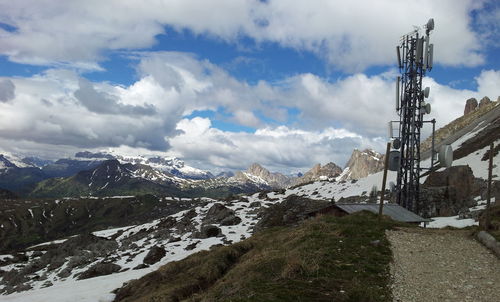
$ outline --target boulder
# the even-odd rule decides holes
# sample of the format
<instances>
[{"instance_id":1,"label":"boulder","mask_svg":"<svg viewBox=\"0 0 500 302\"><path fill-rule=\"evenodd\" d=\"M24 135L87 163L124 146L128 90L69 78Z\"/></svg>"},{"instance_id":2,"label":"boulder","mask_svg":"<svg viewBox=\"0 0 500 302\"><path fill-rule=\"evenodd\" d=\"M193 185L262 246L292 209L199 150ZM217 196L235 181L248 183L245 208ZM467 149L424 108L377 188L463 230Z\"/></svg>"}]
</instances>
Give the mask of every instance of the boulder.
<instances>
[{"instance_id":1,"label":"boulder","mask_svg":"<svg viewBox=\"0 0 500 302\"><path fill-rule=\"evenodd\" d=\"M456 193L456 198L460 200L465 200L477 195L480 193L480 188L478 188L471 168L467 165L468 166L454 166L446 169L442 171L433 172L428 176L423 185L426 187L446 187L453 188Z\"/></svg>"},{"instance_id":2,"label":"boulder","mask_svg":"<svg viewBox=\"0 0 500 302\"><path fill-rule=\"evenodd\" d=\"M80 274L78 277L79 280L91 278L99 276L107 275L120 271L121 267L122 266L112 263L97 263L91 267L86 271Z\"/></svg>"},{"instance_id":3,"label":"boulder","mask_svg":"<svg viewBox=\"0 0 500 302\"><path fill-rule=\"evenodd\" d=\"M254 208L262 206L261 205L261 203L257 201L250 203L249 206L250 208Z\"/></svg>"},{"instance_id":4,"label":"boulder","mask_svg":"<svg viewBox=\"0 0 500 302\"><path fill-rule=\"evenodd\" d=\"M158 246L153 246L145 257L143 261L146 264L151 265L156 263L162 259L165 255L166 254L166 250L162 247Z\"/></svg>"},{"instance_id":5,"label":"boulder","mask_svg":"<svg viewBox=\"0 0 500 302\"><path fill-rule=\"evenodd\" d=\"M477 109L478 105L478 101L474 98L471 98L467 100L466 103L464 110L464 115L465 115Z\"/></svg>"},{"instance_id":6,"label":"boulder","mask_svg":"<svg viewBox=\"0 0 500 302\"><path fill-rule=\"evenodd\" d=\"M202 241L196 241L186 246L185 250L189 250L187 251L195 249L198 244L199 243Z\"/></svg>"},{"instance_id":7,"label":"boulder","mask_svg":"<svg viewBox=\"0 0 500 302\"><path fill-rule=\"evenodd\" d=\"M198 232L192 237L203 239L207 238L220 236L222 233L220 228L216 226L212 225L203 225L201 228L200 232Z\"/></svg>"},{"instance_id":8,"label":"boulder","mask_svg":"<svg viewBox=\"0 0 500 302\"><path fill-rule=\"evenodd\" d=\"M480 194L481 188L475 178L469 166L454 166L441 171L430 173L421 188L420 201L417 205L416 213L424 217L443 216L451 216L458 215L461 210L475 205L473 197Z\"/></svg>"},{"instance_id":9,"label":"boulder","mask_svg":"<svg viewBox=\"0 0 500 302\"><path fill-rule=\"evenodd\" d=\"M133 270L137 270L149 267L149 265L143 263L141 264L140 264L133 268Z\"/></svg>"},{"instance_id":10,"label":"boulder","mask_svg":"<svg viewBox=\"0 0 500 302\"><path fill-rule=\"evenodd\" d=\"M215 224L213 223L219 224L226 219L226 218L235 216L235 212L232 210L219 203L215 203L208 211L203 221L204 224Z\"/></svg>"},{"instance_id":11,"label":"boulder","mask_svg":"<svg viewBox=\"0 0 500 302\"><path fill-rule=\"evenodd\" d=\"M236 225L242 222L241 218L235 215L231 215L226 217L219 223L224 226Z\"/></svg>"}]
</instances>

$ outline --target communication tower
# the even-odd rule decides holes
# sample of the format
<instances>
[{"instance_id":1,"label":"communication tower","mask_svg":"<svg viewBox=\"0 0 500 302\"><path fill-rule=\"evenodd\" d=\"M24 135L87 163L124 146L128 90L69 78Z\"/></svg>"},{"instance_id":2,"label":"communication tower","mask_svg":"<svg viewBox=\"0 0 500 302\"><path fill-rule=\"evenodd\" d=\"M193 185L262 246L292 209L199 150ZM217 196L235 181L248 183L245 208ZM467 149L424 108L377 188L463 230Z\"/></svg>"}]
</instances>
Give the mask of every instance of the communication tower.
<instances>
[{"instance_id":1,"label":"communication tower","mask_svg":"<svg viewBox=\"0 0 500 302\"><path fill-rule=\"evenodd\" d=\"M433 64L433 46L430 42L430 34L434 27L434 20L430 19L423 28L417 27L411 32L401 37L399 44L396 48L398 66L400 73L396 82L396 110L399 116L399 121L390 121L389 126L390 132L389 136L393 139L392 143L393 151L389 154L390 169L397 171L397 182L394 188L398 204L411 211L416 211L420 198L420 184L419 180L421 171L420 162L421 158L420 147L421 130L424 123L433 123L433 137L435 120L424 121L424 114L429 114L431 110L430 104L426 103L425 99L429 97L430 87L422 88L422 79L427 72L431 71ZM392 135L394 122L398 124L398 132L396 136ZM434 143L431 152L431 170L434 165Z\"/></svg>"}]
</instances>

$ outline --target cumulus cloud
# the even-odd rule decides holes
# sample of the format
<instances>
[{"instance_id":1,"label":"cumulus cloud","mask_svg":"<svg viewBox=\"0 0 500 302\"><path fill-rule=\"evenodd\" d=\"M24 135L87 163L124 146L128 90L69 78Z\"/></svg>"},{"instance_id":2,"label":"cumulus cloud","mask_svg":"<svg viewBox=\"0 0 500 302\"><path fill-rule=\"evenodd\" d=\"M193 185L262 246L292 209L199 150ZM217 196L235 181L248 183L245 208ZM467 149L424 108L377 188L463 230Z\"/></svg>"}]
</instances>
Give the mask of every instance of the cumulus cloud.
<instances>
[{"instance_id":1,"label":"cumulus cloud","mask_svg":"<svg viewBox=\"0 0 500 302\"><path fill-rule=\"evenodd\" d=\"M284 126L263 128L251 133L238 133L218 130L212 127L209 119L197 117L191 119L184 119L179 122L178 128L183 133L170 139L172 147L172 154L193 162L202 162L205 167L213 169L244 169L254 162L260 163L272 170L290 172L308 169L317 163L326 163L331 161L344 165L354 147L383 149L383 140L375 139L366 139L357 134L344 129L328 128L316 131L309 131L294 129Z\"/></svg>"},{"instance_id":2,"label":"cumulus cloud","mask_svg":"<svg viewBox=\"0 0 500 302\"><path fill-rule=\"evenodd\" d=\"M82 105L86 107L89 111L97 113L115 114L132 115L153 115L157 112L153 105L148 104L144 104L144 106L139 106L125 105L118 102L115 97L104 92L97 92L91 82L83 78L79 78L79 89L74 92L74 96L79 100Z\"/></svg>"},{"instance_id":3,"label":"cumulus cloud","mask_svg":"<svg viewBox=\"0 0 500 302\"><path fill-rule=\"evenodd\" d=\"M169 146L163 137L176 134L175 126L178 120L171 121L168 117L171 113L175 116L180 113L166 111L145 116L141 111L141 118L131 114L135 107L129 104L118 105L116 110L112 108L92 111L80 105L80 101L73 94L80 89L78 76L74 74L72 79L60 76L68 74L67 71L52 71L47 73L27 78L11 78L18 90L14 101L6 103L0 103L0 136L4 139L24 140L43 144L62 145L86 148L127 145L158 150L165 150ZM116 87L100 84L110 91L116 90ZM103 96L94 91L97 97ZM116 103L107 103L112 107ZM153 105L149 105L143 108L148 108Z\"/></svg>"},{"instance_id":4,"label":"cumulus cloud","mask_svg":"<svg viewBox=\"0 0 500 302\"><path fill-rule=\"evenodd\" d=\"M39 144L41 150L49 150L49 146L59 146L61 150L72 150L80 148L128 148L161 152L179 156L206 168L223 167L239 169L252 162L259 162L275 169L286 170L288 166L299 170L317 163L332 161L343 165L354 147L360 148L371 147L383 152L387 122L396 118L394 107L394 71L390 70L379 75L369 76L359 73L333 82L312 74L302 74L286 78L274 83L263 81L253 84L239 81L214 64L183 53L146 53L137 55L140 61L137 67L139 79L129 86L120 86L102 82L91 82L72 71L55 69L27 78L5 78L17 88L13 101L0 102L0 141L19 141L33 151ZM455 89L437 82L431 78L426 78L424 84L431 87L431 96L428 100L434 108L429 118L436 118L438 127L462 115L465 100L471 97L481 98L485 96L495 99L500 94L497 87L500 77L500 71L486 70L476 77L477 91ZM214 128L209 118L195 117L197 111L214 111L215 119L220 114L236 124L255 128L253 132L232 132Z\"/></svg>"},{"instance_id":5,"label":"cumulus cloud","mask_svg":"<svg viewBox=\"0 0 500 302\"><path fill-rule=\"evenodd\" d=\"M103 59L106 50L137 49L149 48L154 44L156 35L165 33L164 27L169 26L179 31L185 29L231 43L239 43L241 37L246 36L257 42L275 42L282 46L313 52L338 68L353 72L375 65L394 64L394 47L402 33L411 30L413 25L422 25L432 16L436 21L436 30L433 38L437 45L445 45L449 47L437 47L435 57L440 64L475 66L485 61L481 51L486 47L477 40L482 37L489 37L498 30L498 26L480 26L481 33L474 32L469 15L474 12L478 20L491 19L492 13L483 7L483 3L471 0L414 1L410 0L398 1L384 0L371 4L361 0L346 1L334 0L289 1L285 0L260 1L252 0L237 1L231 0L199 1L194 0L134 1L113 0L109 1L90 0L86 1L0 1L0 21L13 27L14 31L0 30L0 52L16 62L35 64L69 64L84 68L99 68L96 62Z\"/></svg>"},{"instance_id":6,"label":"cumulus cloud","mask_svg":"<svg viewBox=\"0 0 500 302\"><path fill-rule=\"evenodd\" d=\"M15 86L13 82L11 80L7 79L2 79L4 80L0 80L0 102L6 102L12 100L15 96Z\"/></svg>"}]
</instances>

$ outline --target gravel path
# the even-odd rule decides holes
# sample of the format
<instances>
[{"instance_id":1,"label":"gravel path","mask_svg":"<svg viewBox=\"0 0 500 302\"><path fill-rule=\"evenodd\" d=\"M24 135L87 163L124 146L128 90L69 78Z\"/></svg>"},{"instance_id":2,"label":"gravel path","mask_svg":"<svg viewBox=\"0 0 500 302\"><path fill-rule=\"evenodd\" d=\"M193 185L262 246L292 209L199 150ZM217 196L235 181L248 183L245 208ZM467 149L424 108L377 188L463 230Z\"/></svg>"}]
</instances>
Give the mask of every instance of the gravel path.
<instances>
[{"instance_id":1,"label":"gravel path","mask_svg":"<svg viewBox=\"0 0 500 302\"><path fill-rule=\"evenodd\" d=\"M393 279L392 286L394 301L412 302L449 301L483 301L487 302L500 301L500 261L487 249L470 237L470 231L450 230L406 229L400 229L396 231L387 231L387 236L392 246L394 260L391 266L391 272Z\"/></svg>"}]
</instances>

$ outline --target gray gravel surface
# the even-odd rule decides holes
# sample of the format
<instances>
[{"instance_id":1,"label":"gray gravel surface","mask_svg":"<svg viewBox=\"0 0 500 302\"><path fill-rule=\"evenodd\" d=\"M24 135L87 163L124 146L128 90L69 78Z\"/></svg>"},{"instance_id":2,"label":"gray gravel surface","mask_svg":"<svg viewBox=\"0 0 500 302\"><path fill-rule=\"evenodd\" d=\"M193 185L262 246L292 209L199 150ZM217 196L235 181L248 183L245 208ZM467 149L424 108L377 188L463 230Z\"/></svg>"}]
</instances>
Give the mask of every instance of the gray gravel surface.
<instances>
[{"instance_id":1,"label":"gray gravel surface","mask_svg":"<svg viewBox=\"0 0 500 302\"><path fill-rule=\"evenodd\" d=\"M387 230L387 236L391 244L394 258L391 268L393 280L392 288L394 301L410 302L423 301L472 301L476 302L481 301L493 302L500 301L500 260L493 255L490 251L472 238L470 231L415 229Z\"/></svg>"}]
</instances>

